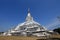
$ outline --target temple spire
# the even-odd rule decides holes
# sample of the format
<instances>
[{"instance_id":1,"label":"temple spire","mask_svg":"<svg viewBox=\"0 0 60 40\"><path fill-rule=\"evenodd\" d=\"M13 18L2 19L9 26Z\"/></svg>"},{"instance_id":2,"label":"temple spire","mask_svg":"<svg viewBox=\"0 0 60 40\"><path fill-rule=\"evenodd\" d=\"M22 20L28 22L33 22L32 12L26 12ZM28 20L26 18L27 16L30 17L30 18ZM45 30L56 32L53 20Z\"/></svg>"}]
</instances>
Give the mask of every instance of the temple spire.
<instances>
[{"instance_id":1,"label":"temple spire","mask_svg":"<svg viewBox=\"0 0 60 40\"><path fill-rule=\"evenodd\" d=\"M28 13L30 13L30 8L28 8Z\"/></svg>"},{"instance_id":2,"label":"temple spire","mask_svg":"<svg viewBox=\"0 0 60 40\"><path fill-rule=\"evenodd\" d=\"M26 16L31 16L30 12L30 8L28 8L28 15Z\"/></svg>"},{"instance_id":3,"label":"temple spire","mask_svg":"<svg viewBox=\"0 0 60 40\"><path fill-rule=\"evenodd\" d=\"M33 21L33 18L30 13L30 8L28 8L28 14L26 18L26 21L30 22L28 21Z\"/></svg>"}]
</instances>

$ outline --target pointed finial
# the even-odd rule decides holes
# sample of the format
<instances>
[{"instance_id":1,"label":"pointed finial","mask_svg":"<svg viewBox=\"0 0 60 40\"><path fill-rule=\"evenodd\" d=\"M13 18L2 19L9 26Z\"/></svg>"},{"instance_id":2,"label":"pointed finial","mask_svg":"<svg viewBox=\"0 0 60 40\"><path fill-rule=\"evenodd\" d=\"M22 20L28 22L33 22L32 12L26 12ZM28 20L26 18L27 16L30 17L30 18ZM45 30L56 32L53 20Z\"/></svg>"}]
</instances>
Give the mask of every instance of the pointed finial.
<instances>
[{"instance_id":1,"label":"pointed finial","mask_svg":"<svg viewBox=\"0 0 60 40\"><path fill-rule=\"evenodd\" d=\"M30 8L28 8L28 16L32 16L30 14Z\"/></svg>"},{"instance_id":2,"label":"pointed finial","mask_svg":"<svg viewBox=\"0 0 60 40\"><path fill-rule=\"evenodd\" d=\"M28 8L28 13L30 13L30 8Z\"/></svg>"},{"instance_id":3,"label":"pointed finial","mask_svg":"<svg viewBox=\"0 0 60 40\"><path fill-rule=\"evenodd\" d=\"M30 13L30 8L28 8L28 14L26 18L27 23L28 22L33 21L33 18Z\"/></svg>"}]
</instances>

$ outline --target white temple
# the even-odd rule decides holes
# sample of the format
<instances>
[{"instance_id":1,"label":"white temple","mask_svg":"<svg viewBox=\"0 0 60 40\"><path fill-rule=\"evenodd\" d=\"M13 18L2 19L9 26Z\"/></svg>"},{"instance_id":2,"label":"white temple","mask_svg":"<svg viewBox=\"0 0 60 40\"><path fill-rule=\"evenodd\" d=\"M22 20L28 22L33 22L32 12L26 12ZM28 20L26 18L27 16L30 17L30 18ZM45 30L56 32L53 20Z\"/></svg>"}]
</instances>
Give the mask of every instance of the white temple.
<instances>
[{"instance_id":1,"label":"white temple","mask_svg":"<svg viewBox=\"0 0 60 40\"><path fill-rule=\"evenodd\" d=\"M30 10L28 8L28 14L26 18L25 22L22 23L17 25L16 28L8 30L8 31L3 33L3 35L10 36L46 36L50 35L45 27L44 27L40 24L34 21L32 16L30 14Z\"/></svg>"}]
</instances>

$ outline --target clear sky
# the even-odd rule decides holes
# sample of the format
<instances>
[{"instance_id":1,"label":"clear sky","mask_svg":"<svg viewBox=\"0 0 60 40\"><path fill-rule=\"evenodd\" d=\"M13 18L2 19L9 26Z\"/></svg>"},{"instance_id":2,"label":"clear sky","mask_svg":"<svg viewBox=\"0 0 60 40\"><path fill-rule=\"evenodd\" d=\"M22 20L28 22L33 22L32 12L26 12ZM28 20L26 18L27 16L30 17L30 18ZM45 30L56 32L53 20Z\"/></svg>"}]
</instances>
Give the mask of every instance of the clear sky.
<instances>
[{"instance_id":1,"label":"clear sky","mask_svg":"<svg viewBox=\"0 0 60 40\"><path fill-rule=\"evenodd\" d=\"M52 27L50 27L50 25L54 24L54 23L56 23L56 18L57 16L60 16L60 0L0 0L0 31L7 31L9 29L12 28L18 25L19 23L24 22L27 15L27 12L29 7L30 9L31 14L36 22L36 21L47 28L46 28L51 29ZM49 27L48 27L49 26Z\"/></svg>"}]
</instances>

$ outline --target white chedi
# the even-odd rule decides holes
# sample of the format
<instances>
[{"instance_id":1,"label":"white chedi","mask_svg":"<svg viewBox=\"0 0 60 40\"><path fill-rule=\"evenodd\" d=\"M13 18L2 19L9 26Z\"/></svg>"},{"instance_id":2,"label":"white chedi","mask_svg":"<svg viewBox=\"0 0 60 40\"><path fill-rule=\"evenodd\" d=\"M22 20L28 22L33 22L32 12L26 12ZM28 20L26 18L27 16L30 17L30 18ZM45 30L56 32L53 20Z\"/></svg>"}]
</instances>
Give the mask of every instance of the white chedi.
<instances>
[{"instance_id":1,"label":"white chedi","mask_svg":"<svg viewBox=\"0 0 60 40\"><path fill-rule=\"evenodd\" d=\"M22 36L20 35L27 36L33 36L31 35L38 36L45 36L49 34L47 33L46 32L47 28L46 30L45 27L44 27L40 24L34 21L32 16L30 14L30 10L28 8L28 14L26 18L26 21L20 24L17 24L19 25L15 28L4 34L5 35L11 35L9 36L14 35L18 35Z\"/></svg>"}]
</instances>

